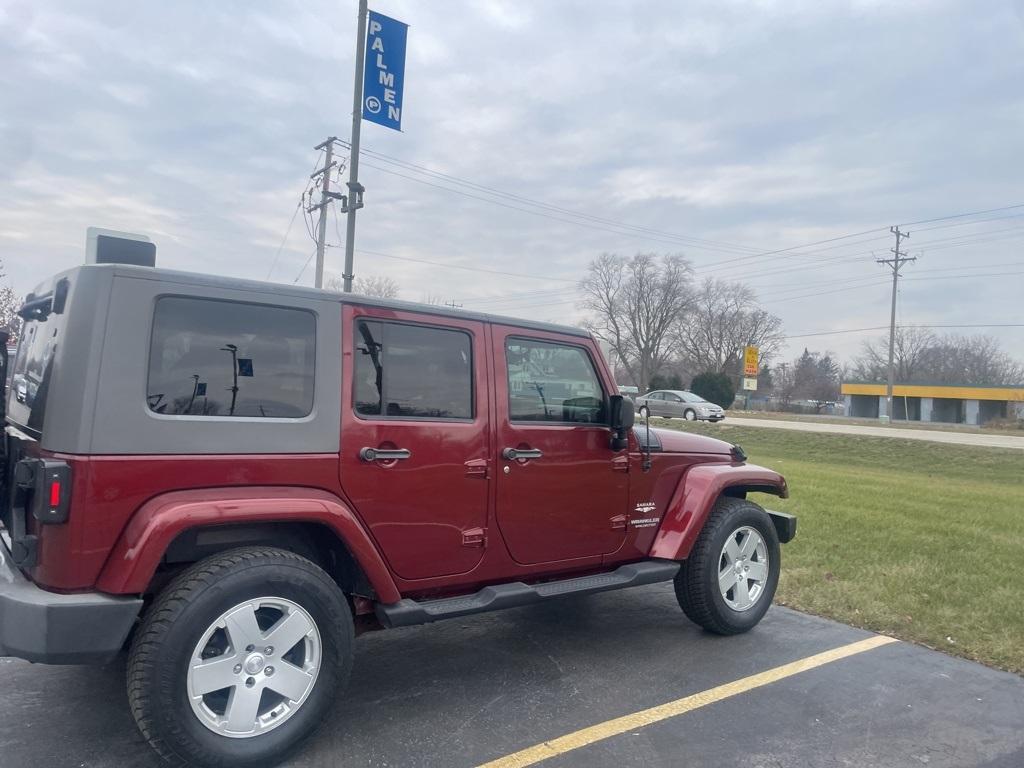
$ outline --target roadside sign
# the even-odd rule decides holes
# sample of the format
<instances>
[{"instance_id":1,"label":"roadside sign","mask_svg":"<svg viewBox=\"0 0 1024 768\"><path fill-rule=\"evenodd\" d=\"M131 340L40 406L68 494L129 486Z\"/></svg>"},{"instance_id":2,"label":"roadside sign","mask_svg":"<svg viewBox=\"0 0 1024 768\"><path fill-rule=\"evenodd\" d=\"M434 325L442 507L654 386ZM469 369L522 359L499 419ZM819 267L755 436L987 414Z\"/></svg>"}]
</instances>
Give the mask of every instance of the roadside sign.
<instances>
[{"instance_id":1,"label":"roadside sign","mask_svg":"<svg viewBox=\"0 0 1024 768\"><path fill-rule=\"evenodd\" d=\"M364 70L362 118L400 132L403 96L406 43L408 25L379 13L370 10Z\"/></svg>"},{"instance_id":2,"label":"roadside sign","mask_svg":"<svg viewBox=\"0 0 1024 768\"><path fill-rule=\"evenodd\" d=\"M755 346L746 346L744 350L744 375L749 377L752 376L756 377L759 370L759 349Z\"/></svg>"},{"instance_id":3,"label":"roadside sign","mask_svg":"<svg viewBox=\"0 0 1024 768\"><path fill-rule=\"evenodd\" d=\"M743 384L742 389L748 391L757 391L757 378L744 378L742 384Z\"/></svg>"},{"instance_id":4,"label":"roadside sign","mask_svg":"<svg viewBox=\"0 0 1024 768\"><path fill-rule=\"evenodd\" d=\"M237 362L238 366L238 375L244 377L254 377L253 364L253 360L246 358L239 358Z\"/></svg>"}]
</instances>

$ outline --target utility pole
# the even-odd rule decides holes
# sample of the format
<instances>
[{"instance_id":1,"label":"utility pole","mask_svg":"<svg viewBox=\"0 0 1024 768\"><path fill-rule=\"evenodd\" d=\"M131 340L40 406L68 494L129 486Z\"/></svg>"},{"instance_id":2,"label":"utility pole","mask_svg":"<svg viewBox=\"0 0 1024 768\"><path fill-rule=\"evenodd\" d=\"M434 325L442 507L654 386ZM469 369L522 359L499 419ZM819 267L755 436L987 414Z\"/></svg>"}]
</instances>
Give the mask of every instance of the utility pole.
<instances>
[{"instance_id":1,"label":"utility pole","mask_svg":"<svg viewBox=\"0 0 1024 768\"><path fill-rule=\"evenodd\" d=\"M901 239L908 239L911 235L900 231L899 226L889 228L895 236L895 248L891 250L894 258L888 259L876 259L877 263L888 265L892 269L893 277L891 311L886 400L886 414L891 423L893 415L894 366L894 347L896 316L898 281L901 267L906 263L916 261L916 257L908 257L906 253L900 250Z\"/></svg>"},{"instance_id":2,"label":"utility pole","mask_svg":"<svg viewBox=\"0 0 1024 768\"><path fill-rule=\"evenodd\" d=\"M332 136L313 148L317 150L325 149L325 166L312 174L309 178L314 179L322 175L320 202L306 210L311 213L315 210L319 210L319 217L316 246L315 288L323 288L324 255L326 244L327 206L341 195L330 190L330 181L331 171L336 164L333 158L333 146L337 138Z\"/></svg>"},{"instance_id":3,"label":"utility pole","mask_svg":"<svg viewBox=\"0 0 1024 768\"><path fill-rule=\"evenodd\" d=\"M358 173L360 153L360 137L363 94L363 86L368 5L367 0L359 0L358 13L355 71L353 91L353 104L349 167L348 196L343 202L343 210L347 215L346 229L345 260L343 276L343 291L347 293L351 292L354 275L354 255L356 211L363 206L363 196L364 188L358 181Z\"/></svg>"}]
</instances>

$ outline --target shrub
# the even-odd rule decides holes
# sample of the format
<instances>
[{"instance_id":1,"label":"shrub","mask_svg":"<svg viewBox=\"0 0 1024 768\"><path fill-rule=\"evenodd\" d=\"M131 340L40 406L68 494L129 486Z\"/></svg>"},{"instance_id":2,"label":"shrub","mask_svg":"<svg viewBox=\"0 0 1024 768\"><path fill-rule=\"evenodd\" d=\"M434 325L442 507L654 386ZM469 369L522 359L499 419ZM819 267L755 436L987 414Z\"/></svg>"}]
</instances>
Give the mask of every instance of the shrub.
<instances>
[{"instance_id":1,"label":"shrub","mask_svg":"<svg viewBox=\"0 0 1024 768\"><path fill-rule=\"evenodd\" d=\"M730 408L735 398L735 388L729 376L723 373L706 372L696 376L691 383L690 391L709 401L719 405L723 408Z\"/></svg>"}]
</instances>

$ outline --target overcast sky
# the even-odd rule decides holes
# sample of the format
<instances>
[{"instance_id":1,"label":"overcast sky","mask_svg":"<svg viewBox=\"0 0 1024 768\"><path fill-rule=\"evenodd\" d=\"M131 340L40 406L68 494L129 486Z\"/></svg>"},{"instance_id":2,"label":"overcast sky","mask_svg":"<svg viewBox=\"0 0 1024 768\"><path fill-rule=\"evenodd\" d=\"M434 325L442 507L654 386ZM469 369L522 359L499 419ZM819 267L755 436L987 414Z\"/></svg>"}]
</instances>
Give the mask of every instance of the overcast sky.
<instances>
[{"instance_id":1,"label":"overcast sky","mask_svg":"<svg viewBox=\"0 0 1024 768\"><path fill-rule=\"evenodd\" d=\"M747 281L792 334L887 325L889 312L887 272L873 262L892 246L888 226L907 223L909 253L924 256L907 268L899 312L902 323L1024 323L1024 207L919 225L912 222L1024 203L1024 2L675 2L380 0L370 7L410 24L402 133L364 123L364 148L387 156L363 159L366 206L359 214L357 249L356 274L392 276L408 300L436 296L475 309L569 322L579 319L574 283L599 252L683 252L699 274ZM87 225L143 232L154 238L162 266L311 285L313 244L299 215L275 264L275 256L325 136L350 134L356 0L280 2L0 1L0 258L14 287L24 294L45 276L83 261ZM791 339L787 357L807 346L849 355L873 332ZM1009 352L1024 359L1024 328L991 329ZM326 271L340 274L344 251L329 249ZM867 230L860 236L809 247L793 247ZM394 159L457 177L428 176Z\"/></svg>"}]
</instances>

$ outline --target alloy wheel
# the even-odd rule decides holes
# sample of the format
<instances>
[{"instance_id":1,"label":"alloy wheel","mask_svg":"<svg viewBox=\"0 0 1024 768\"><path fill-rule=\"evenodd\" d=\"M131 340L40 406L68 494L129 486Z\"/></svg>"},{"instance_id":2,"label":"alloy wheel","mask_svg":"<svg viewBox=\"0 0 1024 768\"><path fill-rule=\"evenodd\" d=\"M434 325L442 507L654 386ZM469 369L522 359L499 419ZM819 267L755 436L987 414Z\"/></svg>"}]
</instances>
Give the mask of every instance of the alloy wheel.
<instances>
[{"instance_id":1,"label":"alloy wheel","mask_svg":"<svg viewBox=\"0 0 1024 768\"><path fill-rule=\"evenodd\" d=\"M766 544L761 534L755 529L749 526L743 526L732 533L726 540L719 557L718 580L719 591L728 606L735 611L742 612L748 610L756 604L763 594L770 571Z\"/></svg>"},{"instance_id":2,"label":"alloy wheel","mask_svg":"<svg viewBox=\"0 0 1024 768\"><path fill-rule=\"evenodd\" d=\"M298 604L284 598L262 597L241 603L226 611L207 628L196 645L189 662L187 677L187 692L193 711L201 723L216 734L232 738L250 738L272 730L288 720L306 701L313 689L322 660L322 646L319 632L310 614Z\"/></svg>"}]
</instances>

